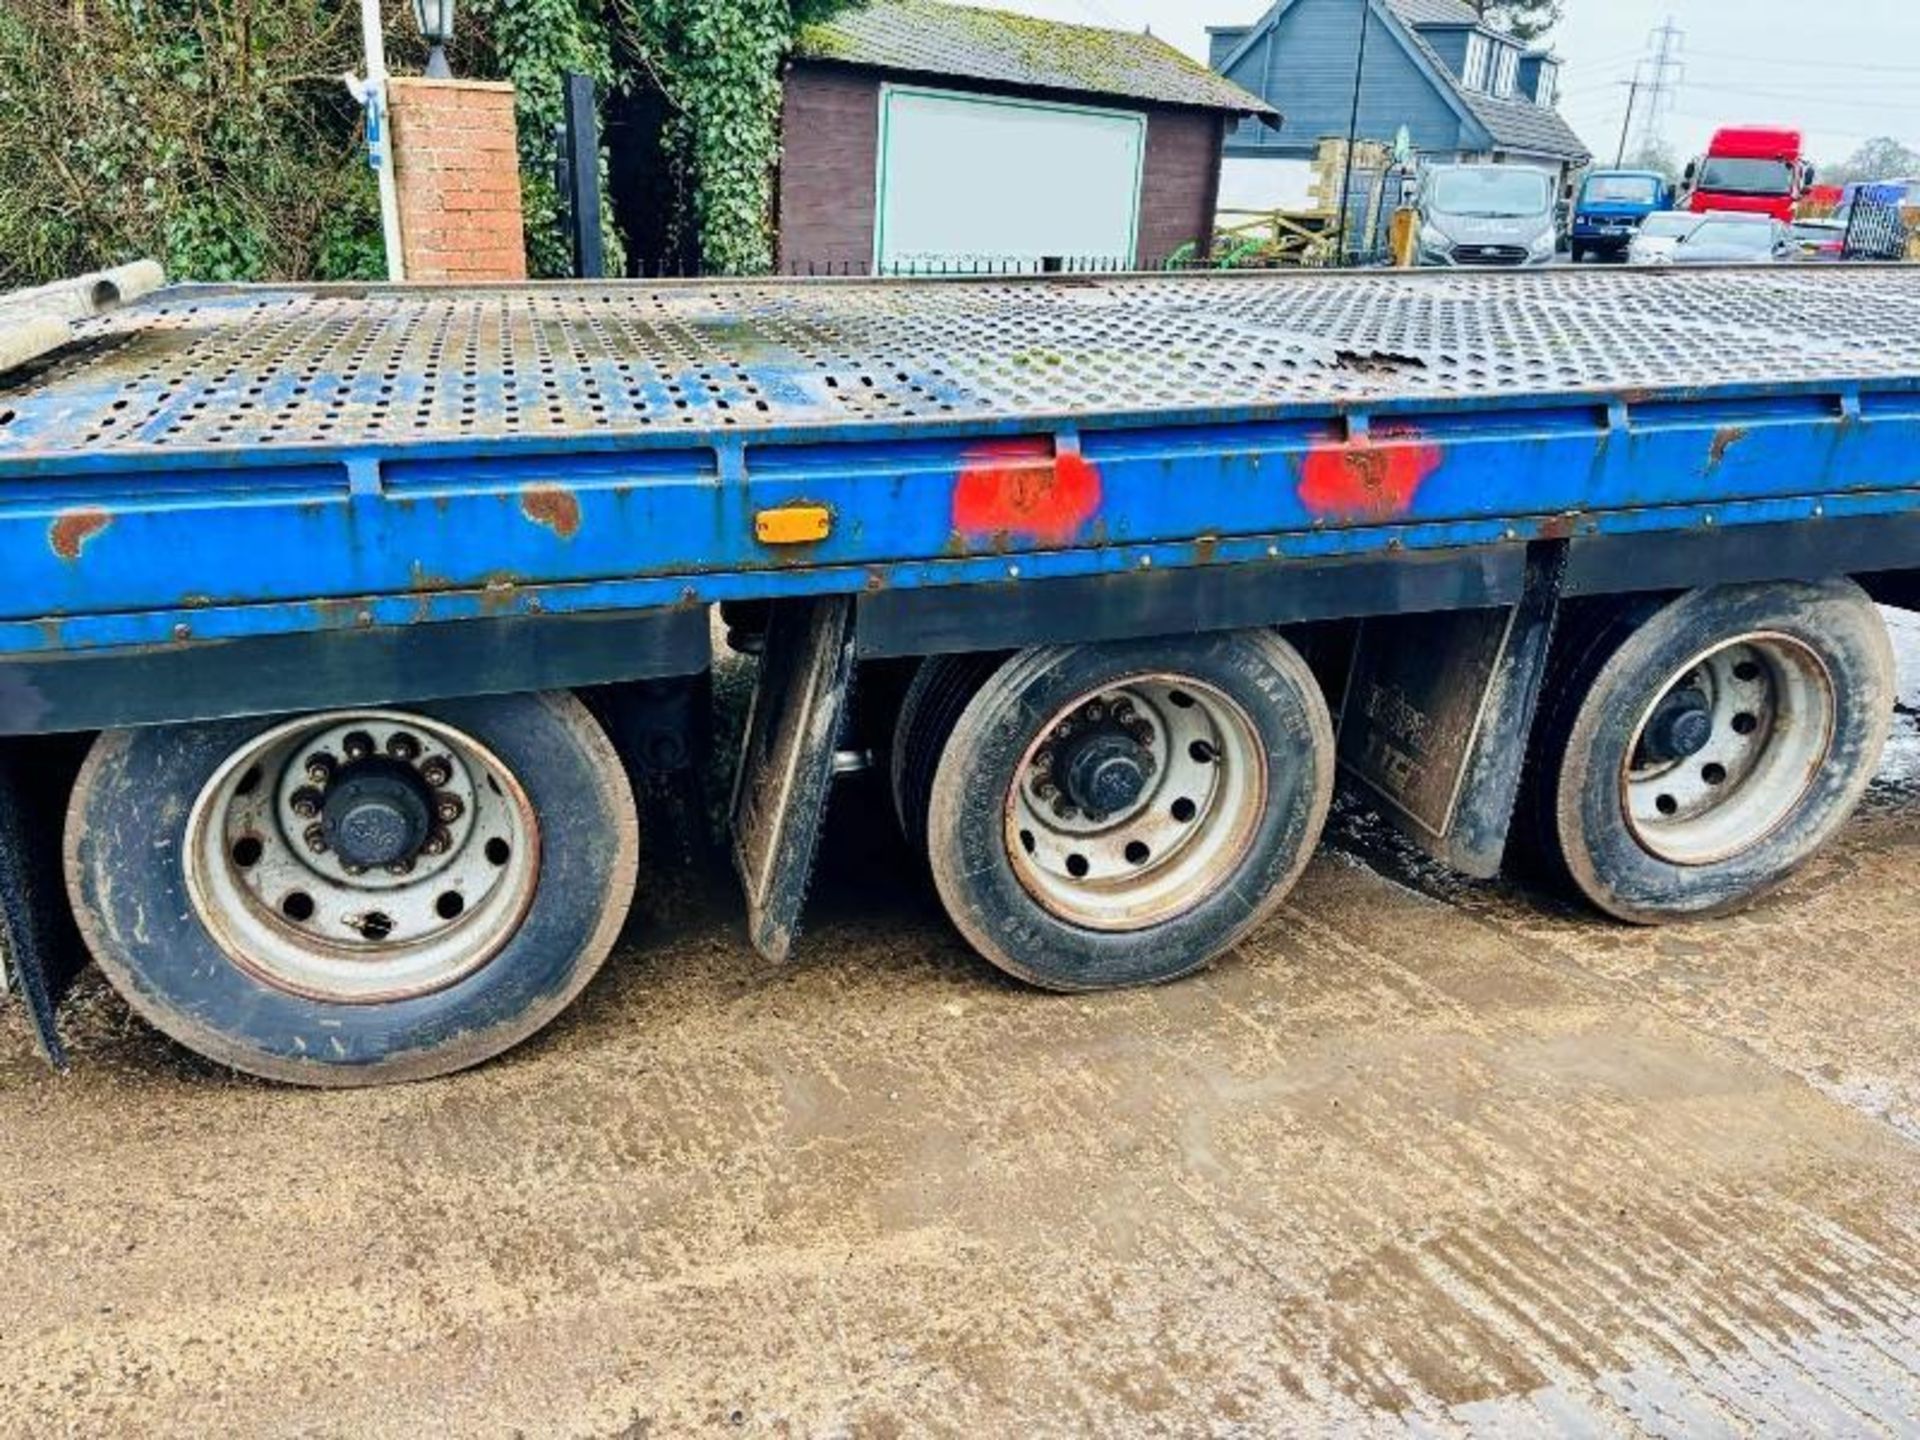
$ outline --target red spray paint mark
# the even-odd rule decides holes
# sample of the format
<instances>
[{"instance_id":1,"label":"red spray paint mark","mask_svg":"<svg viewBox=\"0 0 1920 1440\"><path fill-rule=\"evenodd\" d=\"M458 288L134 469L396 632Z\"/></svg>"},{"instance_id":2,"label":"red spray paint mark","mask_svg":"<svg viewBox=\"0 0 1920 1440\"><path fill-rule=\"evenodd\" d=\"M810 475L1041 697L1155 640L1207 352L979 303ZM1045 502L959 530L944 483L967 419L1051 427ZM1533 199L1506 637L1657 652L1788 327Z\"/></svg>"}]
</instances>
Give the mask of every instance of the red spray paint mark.
<instances>
[{"instance_id":1,"label":"red spray paint mark","mask_svg":"<svg viewBox=\"0 0 1920 1440\"><path fill-rule=\"evenodd\" d=\"M1409 513L1424 483L1442 462L1439 447L1419 442L1413 432L1377 432L1374 438L1317 446L1304 462L1298 493L1305 507L1316 516L1352 520L1390 520Z\"/></svg>"},{"instance_id":2,"label":"red spray paint mark","mask_svg":"<svg viewBox=\"0 0 1920 1440\"><path fill-rule=\"evenodd\" d=\"M970 453L953 495L953 526L963 536L1016 536L1051 544L1063 544L1073 539L1100 508L1103 487L1097 467L1077 453L1055 454L1050 442L1009 441L983 446Z\"/></svg>"}]
</instances>

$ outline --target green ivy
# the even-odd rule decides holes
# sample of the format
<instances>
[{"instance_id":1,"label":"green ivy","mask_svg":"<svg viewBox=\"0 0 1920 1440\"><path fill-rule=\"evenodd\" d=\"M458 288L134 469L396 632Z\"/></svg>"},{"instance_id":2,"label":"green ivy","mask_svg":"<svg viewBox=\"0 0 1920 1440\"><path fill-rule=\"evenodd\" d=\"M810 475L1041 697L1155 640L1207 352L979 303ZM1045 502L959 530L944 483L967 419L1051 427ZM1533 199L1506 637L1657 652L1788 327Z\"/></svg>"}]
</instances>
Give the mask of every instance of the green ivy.
<instances>
[{"instance_id":1,"label":"green ivy","mask_svg":"<svg viewBox=\"0 0 1920 1440\"><path fill-rule=\"evenodd\" d=\"M556 277L572 274L572 262L559 226L561 206L554 179L558 150L556 131L563 121L565 76L572 72L590 76L602 94L619 82L612 59L610 34L599 6L592 0L469 0L468 13L483 29L496 74L514 84L522 180L522 198L530 271L537 276ZM618 274L624 253L619 234L608 218L603 228L609 269Z\"/></svg>"},{"instance_id":2,"label":"green ivy","mask_svg":"<svg viewBox=\"0 0 1920 1440\"><path fill-rule=\"evenodd\" d=\"M361 148L360 114L338 77L362 69L357 6L340 0L0 0L0 291L147 255L163 258L172 274L184 279L376 279L384 274L376 191ZM859 0L466 0L452 62L458 74L510 80L515 86L530 266L537 275L565 275L571 266L557 222L554 164L566 73L589 74L603 94L656 86L671 107L662 160L679 177L684 213L675 218L709 270L759 274L772 267L772 186L778 161L782 66L799 28ZM406 0L383 0L391 66L406 74L423 58ZM609 266L621 266L621 238L608 223Z\"/></svg>"},{"instance_id":3,"label":"green ivy","mask_svg":"<svg viewBox=\"0 0 1920 1440\"><path fill-rule=\"evenodd\" d=\"M382 273L373 187L358 145L358 111L338 77L357 63L360 40L356 11L333 0L7 0L0 8L0 289L52 280L142 256L160 258L177 278L218 280L377 276ZM404 26L404 0L390 0L389 23Z\"/></svg>"},{"instance_id":4,"label":"green ivy","mask_svg":"<svg viewBox=\"0 0 1920 1440\"><path fill-rule=\"evenodd\" d=\"M669 162L676 166L691 197L691 215L682 217L696 235L702 263L711 271L733 274L765 274L773 265L773 184L778 162L783 66L799 27L853 7L859 0L613 0L624 55L629 57L631 81L657 85L675 111L666 131Z\"/></svg>"}]
</instances>

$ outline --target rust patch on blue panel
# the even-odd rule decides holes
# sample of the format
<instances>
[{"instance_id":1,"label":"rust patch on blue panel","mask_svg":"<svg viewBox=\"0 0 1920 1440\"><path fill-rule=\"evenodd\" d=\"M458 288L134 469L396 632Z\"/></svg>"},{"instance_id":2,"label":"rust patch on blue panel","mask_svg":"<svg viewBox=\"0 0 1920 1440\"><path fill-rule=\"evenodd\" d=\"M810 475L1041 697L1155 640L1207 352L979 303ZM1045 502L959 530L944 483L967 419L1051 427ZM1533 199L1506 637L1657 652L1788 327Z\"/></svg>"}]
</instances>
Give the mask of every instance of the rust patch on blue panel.
<instances>
[{"instance_id":1,"label":"rust patch on blue panel","mask_svg":"<svg viewBox=\"0 0 1920 1440\"><path fill-rule=\"evenodd\" d=\"M1717 431L1711 443L1709 453L1709 469L1716 468L1722 463L1731 448L1748 437L1748 429L1740 426L1728 426Z\"/></svg>"},{"instance_id":2,"label":"rust patch on blue panel","mask_svg":"<svg viewBox=\"0 0 1920 1440\"><path fill-rule=\"evenodd\" d=\"M90 507L63 511L52 523L49 534L49 544L55 555L67 562L77 562L87 542L111 524L113 516L104 509Z\"/></svg>"},{"instance_id":3,"label":"rust patch on blue panel","mask_svg":"<svg viewBox=\"0 0 1920 1440\"><path fill-rule=\"evenodd\" d=\"M523 512L530 521L548 528L562 540L571 540L581 528L582 514L578 499L569 489L555 485L534 485L523 490L521 504Z\"/></svg>"}]
</instances>

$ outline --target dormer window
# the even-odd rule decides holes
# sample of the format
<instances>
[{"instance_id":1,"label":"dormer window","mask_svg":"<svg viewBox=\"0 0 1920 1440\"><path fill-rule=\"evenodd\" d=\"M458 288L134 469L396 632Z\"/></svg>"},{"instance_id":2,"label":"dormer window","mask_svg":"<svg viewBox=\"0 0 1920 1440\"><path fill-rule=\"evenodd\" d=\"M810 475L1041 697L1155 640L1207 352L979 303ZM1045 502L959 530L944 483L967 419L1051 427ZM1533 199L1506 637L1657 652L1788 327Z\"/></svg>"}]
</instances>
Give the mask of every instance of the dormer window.
<instances>
[{"instance_id":1,"label":"dormer window","mask_svg":"<svg viewBox=\"0 0 1920 1440\"><path fill-rule=\"evenodd\" d=\"M1492 92L1497 98L1512 98L1517 92L1520 52L1516 47L1501 45L1498 50L1494 65Z\"/></svg>"},{"instance_id":2,"label":"dormer window","mask_svg":"<svg viewBox=\"0 0 1920 1440\"><path fill-rule=\"evenodd\" d=\"M1559 64L1544 60L1540 65L1533 98L1538 105L1544 108L1552 108L1557 105L1558 95L1558 80Z\"/></svg>"},{"instance_id":3,"label":"dormer window","mask_svg":"<svg viewBox=\"0 0 1920 1440\"><path fill-rule=\"evenodd\" d=\"M1487 90L1491 71L1493 43L1489 36L1477 32L1470 35L1466 51L1462 79L1465 89L1478 92Z\"/></svg>"}]
</instances>

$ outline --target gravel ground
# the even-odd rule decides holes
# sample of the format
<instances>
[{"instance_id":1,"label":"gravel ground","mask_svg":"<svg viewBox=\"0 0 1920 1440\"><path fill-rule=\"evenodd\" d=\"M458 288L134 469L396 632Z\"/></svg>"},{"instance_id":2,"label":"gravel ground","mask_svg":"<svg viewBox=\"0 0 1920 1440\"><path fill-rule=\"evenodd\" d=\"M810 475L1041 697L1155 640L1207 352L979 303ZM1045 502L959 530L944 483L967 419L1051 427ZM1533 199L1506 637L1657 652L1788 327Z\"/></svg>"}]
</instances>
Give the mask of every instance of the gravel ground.
<instances>
[{"instance_id":1,"label":"gravel ground","mask_svg":"<svg viewBox=\"0 0 1920 1440\"><path fill-rule=\"evenodd\" d=\"M1050 999L998 980L951 936L866 785L838 797L811 929L793 966L774 971L751 957L725 887L657 873L627 947L579 1006L540 1040L481 1072L374 1093L309 1094L233 1078L160 1041L90 978L69 1021L77 1068L56 1078L33 1060L18 1013L0 1015L0 1429L10 1433L484 1434L1361 1433L1851 1433L1920 1430L1920 906L1920 621L1900 616L1908 705L1882 784L1842 842L1778 898L1737 920L1648 933L1620 929L1504 885L1469 885L1382 852L1365 817L1352 814L1279 916L1211 974L1158 992Z\"/></svg>"}]
</instances>

